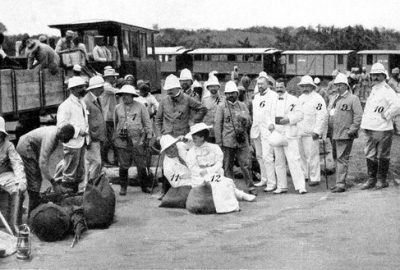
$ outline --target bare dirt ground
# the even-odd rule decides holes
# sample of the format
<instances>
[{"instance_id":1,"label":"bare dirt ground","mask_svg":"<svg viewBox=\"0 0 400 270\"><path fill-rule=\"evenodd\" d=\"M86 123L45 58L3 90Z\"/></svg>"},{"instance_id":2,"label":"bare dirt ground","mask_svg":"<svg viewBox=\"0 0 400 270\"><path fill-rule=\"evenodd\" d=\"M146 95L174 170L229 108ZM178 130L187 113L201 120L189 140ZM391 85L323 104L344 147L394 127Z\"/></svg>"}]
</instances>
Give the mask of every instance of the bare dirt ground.
<instances>
[{"instance_id":1,"label":"bare dirt ground","mask_svg":"<svg viewBox=\"0 0 400 270\"><path fill-rule=\"evenodd\" d=\"M288 194L280 195L265 194L260 188L256 201L252 203L240 202L241 211L233 214L196 216L183 209L167 209L158 207L159 203L155 196L141 193L139 188L130 186L127 197L117 196L117 210L114 224L107 230L92 230L84 234L83 239L71 250L72 237L60 242L50 243L41 242L34 236L32 240L32 261L19 261L13 256L0 260L0 269L180 269L184 268L207 269L367 269L400 269L400 236L399 223L400 219L399 188L390 180L390 187L381 191L360 191L359 186L365 177L365 162L362 152L365 139L361 136L354 144L350 171L351 187L347 193L333 194L326 190L324 181L317 187L308 188L309 194L299 195L291 187ZM399 138L395 139L392 156L397 158L400 146ZM329 176L329 184L333 185L335 176ZM239 188L244 186L241 181L236 181Z\"/></svg>"}]
</instances>

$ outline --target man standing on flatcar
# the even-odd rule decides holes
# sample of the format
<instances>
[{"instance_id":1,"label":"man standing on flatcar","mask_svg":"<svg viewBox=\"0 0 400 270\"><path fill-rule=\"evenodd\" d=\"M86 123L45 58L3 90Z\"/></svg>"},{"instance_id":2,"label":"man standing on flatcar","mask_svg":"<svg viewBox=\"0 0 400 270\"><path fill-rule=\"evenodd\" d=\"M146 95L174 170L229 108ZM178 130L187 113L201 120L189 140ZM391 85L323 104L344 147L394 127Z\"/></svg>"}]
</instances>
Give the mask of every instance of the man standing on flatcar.
<instances>
[{"instance_id":1,"label":"man standing on flatcar","mask_svg":"<svg viewBox=\"0 0 400 270\"><path fill-rule=\"evenodd\" d=\"M365 151L368 173L368 179L361 189L372 189L370 188L380 189L388 187L387 176L390 163L390 152L392 143L393 129L393 118L400 113L400 101L394 90L386 83L386 71L384 67L381 63L376 63L371 67L370 76L371 76L372 90L366 102L365 108L361 123L361 128L364 129L367 139Z\"/></svg>"}]
</instances>

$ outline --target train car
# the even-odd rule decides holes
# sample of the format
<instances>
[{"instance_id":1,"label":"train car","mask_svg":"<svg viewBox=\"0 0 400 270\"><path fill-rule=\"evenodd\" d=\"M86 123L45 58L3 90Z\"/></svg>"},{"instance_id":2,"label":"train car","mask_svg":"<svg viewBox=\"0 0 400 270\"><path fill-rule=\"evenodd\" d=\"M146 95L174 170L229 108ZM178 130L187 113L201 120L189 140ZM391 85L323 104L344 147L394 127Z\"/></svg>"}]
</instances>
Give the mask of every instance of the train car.
<instances>
[{"instance_id":1,"label":"train car","mask_svg":"<svg viewBox=\"0 0 400 270\"><path fill-rule=\"evenodd\" d=\"M323 77L330 76L335 69L339 70L343 72L357 66L357 61L356 52L352 50L290 50L281 52L284 57L285 69L283 72L288 76L296 76L307 75Z\"/></svg>"},{"instance_id":2,"label":"train car","mask_svg":"<svg viewBox=\"0 0 400 270\"><path fill-rule=\"evenodd\" d=\"M233 70L234 66L238 67L241 74L247 73L249 75L257 75L261 71L265 71L269 74L274 75L281 73L280 64L280 56L281 50L273 48L200 48L188 52L188 54L192 56L193 62L193 72L206 76L211 71L216 70L220 74L230 74Z\"/></svg>"},{"instance_id":3,"label":"train car","mask_svg":"<svg viewBox=\"0 0 400 270\"><path fill-rule=\"evenodd\" d=\"M59 24L49 25L49 27L61 30L61 36L65 36L65 31L70 30L76 32L86 46L88 52L90 56L95 45L94 41L95 35L103 35L107 41L114 37L114 45L118 48L121 58L121 66L118 71L121 75L132 74L138 79L150 80L153 92L161 89L161 78L160 63L153 53L151 58L147 52L147 48L151 47L154 52L154 35L158 32L153 30L120 22L108 20L91 20L89 21L82 21L65 24ZM88 65L91 66L99 72L103 73L102 67L111 63L101 63L89 60Z\"/></svg>"},{"instance_id":4,"label":"train car","mask_svg":"<svg viewBox=\"0 0 400 270\"><path fill-rule=\"evenodd\" d=\"M400 67L400 50L364 50L358 52L358 60L359 66L367 68L367 72L370 72L371 67L374 63L378 62L382 63L389 72L394 68L396 67Z\"/></svg>"},{"instance_id":5,"label":"train car","mask_svg":"<svg viewBox=\"0 0 400 270\"><path fill-rule=\"evenodd\" d=\"M172 73L176 74L181 70L185 68L192 69L192 57L186 53L192 49L187 49L182 46L177 46L175 47L155 47L155 54L158 59L160 63L160 67L162 76L165 76ZM152 48L148 48L148 54L152 56Z\"/></svg>"}]
</instances>

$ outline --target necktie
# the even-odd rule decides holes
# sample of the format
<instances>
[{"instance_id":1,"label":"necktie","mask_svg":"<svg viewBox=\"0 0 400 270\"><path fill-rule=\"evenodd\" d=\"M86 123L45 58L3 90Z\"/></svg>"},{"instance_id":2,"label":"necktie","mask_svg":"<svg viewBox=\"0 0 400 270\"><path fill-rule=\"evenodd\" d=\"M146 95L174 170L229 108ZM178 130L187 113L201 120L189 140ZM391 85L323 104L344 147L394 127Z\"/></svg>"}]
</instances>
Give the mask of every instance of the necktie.
<instances>
[{"instance_id":1,"label":"necktie","mask_svg":"<svg viewBox=\"0 0 400 270\"><path fill-rule=\"evenodd\" d=\"M335 100L333 104L333 108L335 108L337 103L340 99L342 97L340 94Z\"/></svg>"},{"instance_id":2,"label":"necktie","mask_svg":"<svg viewBox=\"0 0 400 270\"><path fill-rule=\"evenodd\" d=\"M279 97L278 100L284 100L284 98L283 97Z\"/></svg>"},{"instance_id":3,"label":"necktie","mask_svg":"<svg viewBox=\"0 0 400 270\"><path fill-rule=\"evenodd\" d=\"M102 107L99 99L97 96L96 100L97 104L99 107L102 112Z\"/></svg>"}]
</instances>

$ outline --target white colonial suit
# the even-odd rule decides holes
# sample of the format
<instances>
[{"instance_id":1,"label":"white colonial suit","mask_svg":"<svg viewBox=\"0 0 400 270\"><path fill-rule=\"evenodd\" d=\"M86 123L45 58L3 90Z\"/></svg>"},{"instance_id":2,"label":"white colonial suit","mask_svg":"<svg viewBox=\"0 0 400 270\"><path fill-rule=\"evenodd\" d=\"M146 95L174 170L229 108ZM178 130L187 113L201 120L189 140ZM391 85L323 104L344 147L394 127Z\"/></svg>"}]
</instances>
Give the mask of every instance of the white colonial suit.
<instances>
[{"instance_id":1,"label":"white colonial suit","mask_svg":"<svg viewBox=\"0 0 400 270\"><path fill-rule=\"evenodd\" d=\"M305 180L301 165L301 159L299 149L299 140L297 124L299 121L303 120L303 113L301 109L298 105L298 98L286 92L281 96L278 99L275 113L276 117L285 117L289 119L289 123L284 125L276 124L275 127L276 131L283 135L287 140L288 144L286 146L274 147L275 159L275 169L277 177L277 188L285 190L287 189L287 183L286 160L289 168L294 186L296 190L305 189Z\"/></svg>"}]
</instances>

